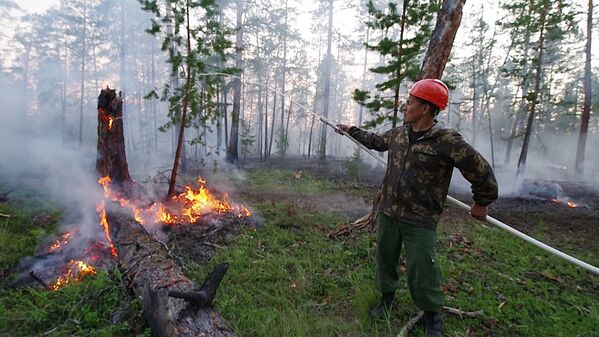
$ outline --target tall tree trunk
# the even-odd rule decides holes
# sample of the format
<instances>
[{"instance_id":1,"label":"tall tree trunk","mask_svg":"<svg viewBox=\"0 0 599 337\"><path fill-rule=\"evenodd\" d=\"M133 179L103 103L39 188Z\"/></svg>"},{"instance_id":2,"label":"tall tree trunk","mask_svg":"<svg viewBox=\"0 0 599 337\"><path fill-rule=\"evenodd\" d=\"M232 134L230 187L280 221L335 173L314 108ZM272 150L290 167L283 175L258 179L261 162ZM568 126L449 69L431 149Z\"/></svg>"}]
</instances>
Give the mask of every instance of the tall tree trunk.
<instances>
[{"instance_id":1,"label":"tall tree trunk","mask_svg":"<svg viewBox=\"0 0 599 337\"><path fill-rule=\"evenodd\" d=\"M120 16L120 42L119 51L120 69L119 78L123 100L127 103L127 97L128 89L126 81L126 44L127 42L125 24L126 24L125 15L125 7L126 1L121 1ZM127 106L125 104L124 111L125 116L128 116Z\"/></svg>"},{"instance_id":2,"label":"tall tree trunk","mask_svg":"<svg viewBox=\"0 0 599 337\"><path fill-rule=\"evenodd\" d=\"M265 161L268 157L268 106L268 90L267 90L265 94L266 98L265 99L265 108L264 127L264 159ZM266 74L266 87L268 88L268 74Z\"/></svg>"},{"instance_id":3,"label":"tall tree trunk","mask_svg":"<svg viewBox=\"0 0 599 337\"><path fill-rule=\"evenodd\" d=\"M93 92L97 92L102 89L100 89L98 76L97 65L97 64L96 43L95 38L91 38L92 42L92 50L93 64L93 68L95 87L95 91Z\"/></svg>"},{"instance_id":4,"label":"tall tree trunk","mask_svg":"<svg viewBox=\"0 0 599 337\"><path fill-rule=\"evenodd\" d=\"M181 109L176 109L175 115L177 121L174 126L172 133L172 147L175 152L176 157L177 148L179 147L178 140L180 133L177 131L181 129L181 122L183 119ZM176 90L180 85L179 71L171 71L170 79L169 79L172 90ZM187 161L186 159L185 142L181 143L180 158L181 171L186 171ZM169 22L173 22L175 20L171 3L171 1L165 1L166 7L167 18ZM174 55L177 51L177 47L174 40L171 40L168 47L170 55ZM173 37L174 33L172 24L167 24L167 35Z\"/></svg>"},{"instance_id":5,"label":"tall tree trunk","mask_svg":"<svg viewBox=\"0 0 599 337\"><path fill-rule=\"evenodd\" d=\"M227 102L228 94L228 87L226 84L223 91L223 96L224 108L223 112L224 130L225 143L225 147L228 148L229 140L229 129L228 116L227 118L228 112L228 100Z\"/></svg>"},{"instance_id":6,"label":"tall tree trunk","mask_svg":"<svg viewBox=\"0 0 599 337\"><path fill-rule=\"evenodd\" d=\"M222 147L222 128L223 130L222 122L222 118L224 107L223 109L222 94L221 92L222 88L222 84L217 85L217 113L218 111L216 123L217 133L217 143L216 145L219 152Z\"/></svg>"},{"instance_id":7,"label":"tall tree trunk","mask_svg":"<svg viewBox=\"0 0 599 337\"><path fill-rule=\"evenodd\" d=\"M592 0L588 0L587 29L587 37L585 53L586 54L584 80L584 101L583 110L581 118L581 124L579 137L578 141L575 168L577 173L582 174L584 170L585 151L589 120L590 120L590 115L592 95L591 68L591 52L592 30L592 19L593 5Z\"/></svg>"},{"instance_id":8,"label":"tall tree trunk","mask_svg":"<svg viewBox=\"0 0 599 337\"><path fill-rule=\"evenodd\" d=\"M87 15L87 3L88 2L84 1L83 23L82 44L81 69L80 99L79 129L79 147L83 146L82 145L83 119L83 106L85 83L85 66L86 44L86 37Z\"/></svg>"},{"instance_id":9,"label":"tall tree trunk","mask_svg":"<svg viewBox=\"0 0 599 337\"><path fill-rule=\"evenodd\" d=\"M463 7L466 0L443 0L442 7L437 17L437 21L424 60L418 79L427 78L441 78L450 55L456 33L461 21Z\"/></svg>"},{"instance_id":10,"label":"tall tree trunk","mask_svg":"<svg viewBox=\"0 0 599 337\"><path fill-rule=\"evenodd\" d=\"M263 87L259 85L258 90L258 114L257 131L256 146L256 150L258 153L261 162L263 159L262 145L263 135L263 129L262 129L264 117L264 113L263 92Z\"/></svg>"},{"instance_id":11,"label":"tall tree trunk","mask_svg":"<svg viewBox=\"0 0 599 337\"><path fill-rule=\"evenodd\" d=\"M472 65L472 83L473 87L472 98L472 146L475 147L476 141L476 124L477 110L477 94L476 85L477 87L476 78L476 73L477 71L475 65L474 58L473 56Z\"/></svg>"},{"instance_id":12,"label":"tall tree trunk","mask_svg":"<svg viewBox=\"0 0 599 337\"><path fill-rule=\"evenodd\" d=\"M363 90L365 89L366 83L367 66L368 62L368 48L365 47L364 50L365 50L364 57L363 70L360 89ZM358 126L361 126L363 121L363 112L364 106L360 104L359 111L358 122ZM368 25L366 33L366 39L365 43L368 44L369 42L370 28ZM369 15L369 21L370 19L370 13Z\"/></svg>"},{"instance_id":13,"label":"tall tree trunk","mask_svg":"<svg viewBox=\"0 0 599 337\"><path fill-rule=\"evenodd\" d=\"M406 17L407 9L409 2L409 0L404 0L403 3L401 25L400 32L399 49L398 54L398 58L400 61L403 53L403 42L405 26ZM400 83L398 82L397 86L396 86L394 95L393 116L392 126L394 129L397 125L397 119L399 107L399 99ZM396 77L399 81L401 75L401 65L399 65L396 73Z\"/></svg>"},{"instance_id":14,"label":"tall tree trunk","mask_svg":"<svg viewBox=\"0 0 599 337\"><path fill-rule=\"evenodd\" d=\"M187 0L186 20L187 19L186 25L187 33L187 61L186 59L187 67L185 89L183 101L183 108L181 118L178 138L175 156L169 185L169 189L167 193L167 199L173 197L176 193L176 184L178 171L184 142L183 141L184 137L187 113L189 102L189 97L192 88L191 65L191 43L190 10L189 0Z\"/></svg>"},{"instance_id":15,"label":"tall tree trunk","mask_svg":"<svg viewBox=\"0 0 599 337\"><path fill-rule=\"evenodd\" d=\"M153 144L154 150L158 151L158 136L157 113L157 104L155 99L152 99L152 115L153 133L152 131L153 139ZM152 89L156 88L156 84L155 71L156 70L155 63L155 37L152 37L151 50L151 81Z\"/></svg>"},{"instance_id":16,"label":"tall tree trunk","mask_svg":"<svg viewBox=\"0 0 599 337\"><path fill-rule=\"evenodd\" d=\"M315 124L316 107L317 103L316 97L315 95L314 101L312 119L311 117L311 122L309 136L308 149L308 153L307 158L310 159L311 153L313 136L313 132Z\"/></svg>"},{"instance_id":17,"label":"tall tree trunk","mask_svg":"<svg viewBox=\"0 0 599 337\"><path fill-rule=\"evenodd\" d=\"M274 136L275 123L276 115L277 99L278 95L277 90L277 83L275 79L275 86L273 94L273 104L272 111L273 109L270 130L270 136L268 150L268 156L266 157L270 157L272 153L272 147Z\"/></svg>"},{"instance_id":18,"label":"tall tree trunk","mask_svg":"<svg viewBox=\"0 0 599 337\"><path fill-rule=\"evenodd\" d=\"M547 0L541 13L540 22L541 23L540 34L538 45L538 59L536 63L536 73L535 77L534 90L532 94L532 98L530 105L528 118L525 135L521 152L518 163L517 176L523 173L525 169L529 144L533 126L536 106L539 95L544 52L544 45L545 31L546 17L551 7L551 3Z\"/></svg>"},{"instance_id":19,"label":"tall tree trunk","mask_svg":"<svg viewBox=\"0 0 599 337\"><path fill-rule=\"evenodd\" d=\"M531 23L529 21L525 29L525 42L523 60L523 66L521 75L522 79L521 91L522 97L512 125L511 131L506 150L505 162L506 166L510 162L513 143L516 137L517 133L524 121L526 106L526 98L528 95L530 81L528 79L529 52L530 46L530 27ZM529 16L531 11L529 6Z\"/></svg>"},{"instance_id":20,"label":"tall tree trunk","mask_svg":"<svg viewBox=\"0 0 599 337\"><path fill-rule=\"evenodd\" d=\"M64 49L64 53L65 57L64 61L62 81L61 100L61 138L64 147L65 139L66 126L65 128L66 109L67 85L68 79L68 49L65 45Z\"/></svg>"},{"instance_id":21,"label":"tall tree trunk","mask_svg":"<svg viewBox=\"0 0 599 337\"><path fill-rule=\"evenodd\" d=\"M328 26L327 49L324 74L325 81L323 99L323 117L328 120L329 112L330 91L331 83L332 51L331 53L332 45L333 21L333 0L329 0L328 13ZM326 161L327 134L328 130L328 126L323 123L321 126L321 131L319 155L319 161Z\"/></svg>"},{"instance_id":22,"label":"tall tree trunk","mask_svg":"<svg viewBox=\"0 0 599 337\"><path fill-rule=\"evenodd\" d=\"M239 128L239 122L241 98L241 79L237 77L233 81L233 89L234 93L233 110L231 116L231 130L226 159L231 163L238 163L238 150ZM236 25L237 29L236 38L236 46L237 50L236 57L236 65L237 69L242 69L242 49L243 40L242 17L244 13L243 2L242 0L237 0L237 4Z\"/></svg>"},{"instance_id":23,"label":"tall tree trunk","mask_svg":"<svg viewBox=\"0 0 599 337\"><path fill-rule=\"evenodd\" d=\"M283 158L285 157L286 151L287 146L285 141L287 136L285 126L284 128L285 114L286 76L287 70L287 46L288 24L288 0L285 0L285 30L283 38L283 60L282 73L283 71L282 80L281 110L280 131L280 157Z\"/></svg>"}]
</instances>

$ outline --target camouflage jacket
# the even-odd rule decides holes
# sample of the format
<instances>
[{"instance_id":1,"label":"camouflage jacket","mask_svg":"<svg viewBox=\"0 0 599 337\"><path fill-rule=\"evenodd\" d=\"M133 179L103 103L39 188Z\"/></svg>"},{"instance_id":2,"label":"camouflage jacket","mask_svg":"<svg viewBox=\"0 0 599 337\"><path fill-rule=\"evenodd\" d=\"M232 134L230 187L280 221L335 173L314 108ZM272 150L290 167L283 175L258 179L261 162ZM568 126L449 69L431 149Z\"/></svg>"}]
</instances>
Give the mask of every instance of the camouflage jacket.
<instances>
[{"instance_id":1,"label":"camouflage jacket","mask_svg":"<svg viewBox=\"0 0 599 337\"><path fill-rule=\"evenodd\" d=\"M372 150L389 151L386 174L383 181L380 211L400 221L421 227L436 228L446 199L454 167L458 168L462 174L470 183L475 203L485 206L497 199L498 187L494 174L489 164L478 152L465 142L461 135L453 130L440 127L437 124L417 140L410 144L409 137L409 125L394 128L381 135L365 131L353 126L349 131L350 135Z\"/></svg>"}]
</instances>

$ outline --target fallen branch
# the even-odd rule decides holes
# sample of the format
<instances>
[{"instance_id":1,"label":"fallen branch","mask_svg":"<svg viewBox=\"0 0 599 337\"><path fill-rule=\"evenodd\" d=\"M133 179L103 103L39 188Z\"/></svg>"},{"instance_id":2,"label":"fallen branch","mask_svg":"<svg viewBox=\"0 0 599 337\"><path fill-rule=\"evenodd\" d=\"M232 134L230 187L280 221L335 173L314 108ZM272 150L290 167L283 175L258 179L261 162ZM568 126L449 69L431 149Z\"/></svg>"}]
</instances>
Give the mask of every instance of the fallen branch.
<instances>
[{"instance_id":1,"label":"fallen branch","mask_svg":"<svg viewBox=\"0 0 599 337\"><path fill-rule=\"evenodd\" d=\"M48 289L50 288L49 285L36 275L34 271L32 269L29 273L30 276L37 282L41 285L44 287L42 288Z\"/></svg>"},{"instance_id":2,"label":"fallen branch","mask_svg":"<svg viewBox=\"0 0 599 337\"><path fill-rule=\"evenodd\" d=\"M443 306L443 313L458 316L461 318L476 318L483 315L485 313L481 310L475 311L463 311L459 309L450 307Z\"/></svg>"},{"instance_id":3,"label":"fallen branch","mask_svg":"<svg viewBox=\"0 0 599 337\"><path fill-rule=\"evenodd\" d=\"M420 313L410 319L406 324L400 331L397 337L407 337L415 329L420 325L418 323L425 314L422 310ZM484 314L482 310L470 312L461 310L456 308L448 307L444 306L442 310L443 313L446 314L458 316L461 318L475 318L480 316Z\"/></svg>"},{"instance_id":4,"label":"fallen branch","mask_svg":"<svg viewBox=\"0 0 599 337\"><path fill-rule=\"evenodd\" d=\"M343 224L339 226L327 234L328 238L350 235L351 233L358 232L367 231L373 233L376 231L376 226L379 210L378 205L381 199L381 194L379 193L373 198L373 207L370 213L358 219L351 223Z\"/></svg>"}]
</instances>

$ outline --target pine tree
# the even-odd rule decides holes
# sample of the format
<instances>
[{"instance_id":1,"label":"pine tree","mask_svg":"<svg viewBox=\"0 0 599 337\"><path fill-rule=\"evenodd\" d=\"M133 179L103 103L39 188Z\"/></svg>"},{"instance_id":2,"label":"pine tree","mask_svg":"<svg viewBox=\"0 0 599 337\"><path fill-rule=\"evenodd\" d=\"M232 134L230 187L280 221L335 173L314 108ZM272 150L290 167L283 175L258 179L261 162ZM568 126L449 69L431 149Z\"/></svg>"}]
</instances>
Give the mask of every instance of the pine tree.
<instances>
[{"instance_id":1,"label":"pine tree","mask_svg":"<svg viewBox=\"0 0 599 337\"><path fill-rule=\"evenodd\" d=\"M544 116L544 110L555 104L550 92L552 75L554 71L566 72L561 65L566 63L567 55L562 50L567 45L566 41L574 36L576 32L572 4L564 1L554 3L547 0L540 1L516 0L501 6L509 13L499 24L510 33L511 41L511 56L509 61L503 69L504 76L517 82L520 92L515 101L517 109L510 132L506 155L506 164L510 159L513 140L524 134L523 144L518 165L521 174L525 167L530 140L533 133L533 123Z\"/></svg>"},{"instance_id":2,"label":"pine tree","mask_svg":"<svg viewBox=\"0 0 599 337\"><path fill-rule=\"evenodd\" d=\"M382 34L382 39L378 42L365 44L367 49L376 52L386 60L386 64L369 69L375 74L387 77L383 82L376 84L376 94L357 89L354 92L354 100L368 109L377 117L367 124L371 126L383 123L389 119L394 125L398 122L399 96L399 89L405 78L415 81L420 72L419 58L427 44L431 34L431 22L433 15L439 11L438 1L413 1L403 0L402 15L399 14L397 4L389 3L386 10L376 9L372 1L368 1L368 10L371 20L367 25L371 29ZM399 30L399 39L393 39L397 34ZM388 110L392 111L391 115Z\"/></svg>"},{"instance_id":3,"label":"pine tree","mask_svg":"<svg viewBox=\"0 0 599 337\"><path fill-rule=\"evenodd\" d=\"M171 75L179 75L182 71L186 81L182 86L174 87L165 85L160 97L164 101L169 101L169 115L170 121L162 128L164 129L180 123L175 157L167 197L175 195L176 182L184 136L185 128L191 125L191 120L196 117L201 125L205 125L210 118L215 114L214 98L216 94L216 79L200 75L206 72L206 68L213 57L224 59L226 50L232 45L226 38L229 32L221 27L217 19L218 13L215 2L211 0L196 1L192 0L169 0L172 12L163 15L156 1L147 1L142 1L143 9L155 14L156 18L148 32L155 35L170 25L173 29L167 31L163 39L162 50L168 52L168 62L171 66ZM154 97L159 97L155 90L147 96ZM197 86L204 87L204 91L196 90ZM192 15L200 20L190 21ZM181 114L179 119L177 113L181 108Z\"/></svg>"}]
</instances>

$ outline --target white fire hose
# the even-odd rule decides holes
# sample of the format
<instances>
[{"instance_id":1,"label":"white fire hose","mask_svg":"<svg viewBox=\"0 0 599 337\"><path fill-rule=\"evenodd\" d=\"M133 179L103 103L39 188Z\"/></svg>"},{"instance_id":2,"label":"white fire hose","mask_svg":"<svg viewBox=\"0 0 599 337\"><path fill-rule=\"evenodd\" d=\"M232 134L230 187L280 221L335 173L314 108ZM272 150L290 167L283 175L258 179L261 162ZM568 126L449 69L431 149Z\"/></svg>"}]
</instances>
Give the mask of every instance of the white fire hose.
<instances>
[{"instance_id":1,"label":"white fire hose","mask_svg":"<svg viewBox=\"0 0 599 337\"><path fill-rule=\"evenodd\" d=\"M599 276L599 268L569 255L529 236L492 217L487 215L485 220L490 223L528 242L571 263L587 270ZM382 158L378 156L369 149L346 132L340 129L326 118L315 114L303 105L290 98L291 101L308 113L319 119L322 123L332 127L335 131L344 135L374 158L385 166L387 165L387 162ZM468 211L470 210L470 206L448 195L447 200L459 207ZM208 76L227 76L236 78L243 80L240 76L216 72L211 73L205 73L199 75ZM265 87L283 96L283 94L267 85L262 83L251 82L247 81L249 83Z\"/></svg>"}]
</instances>

